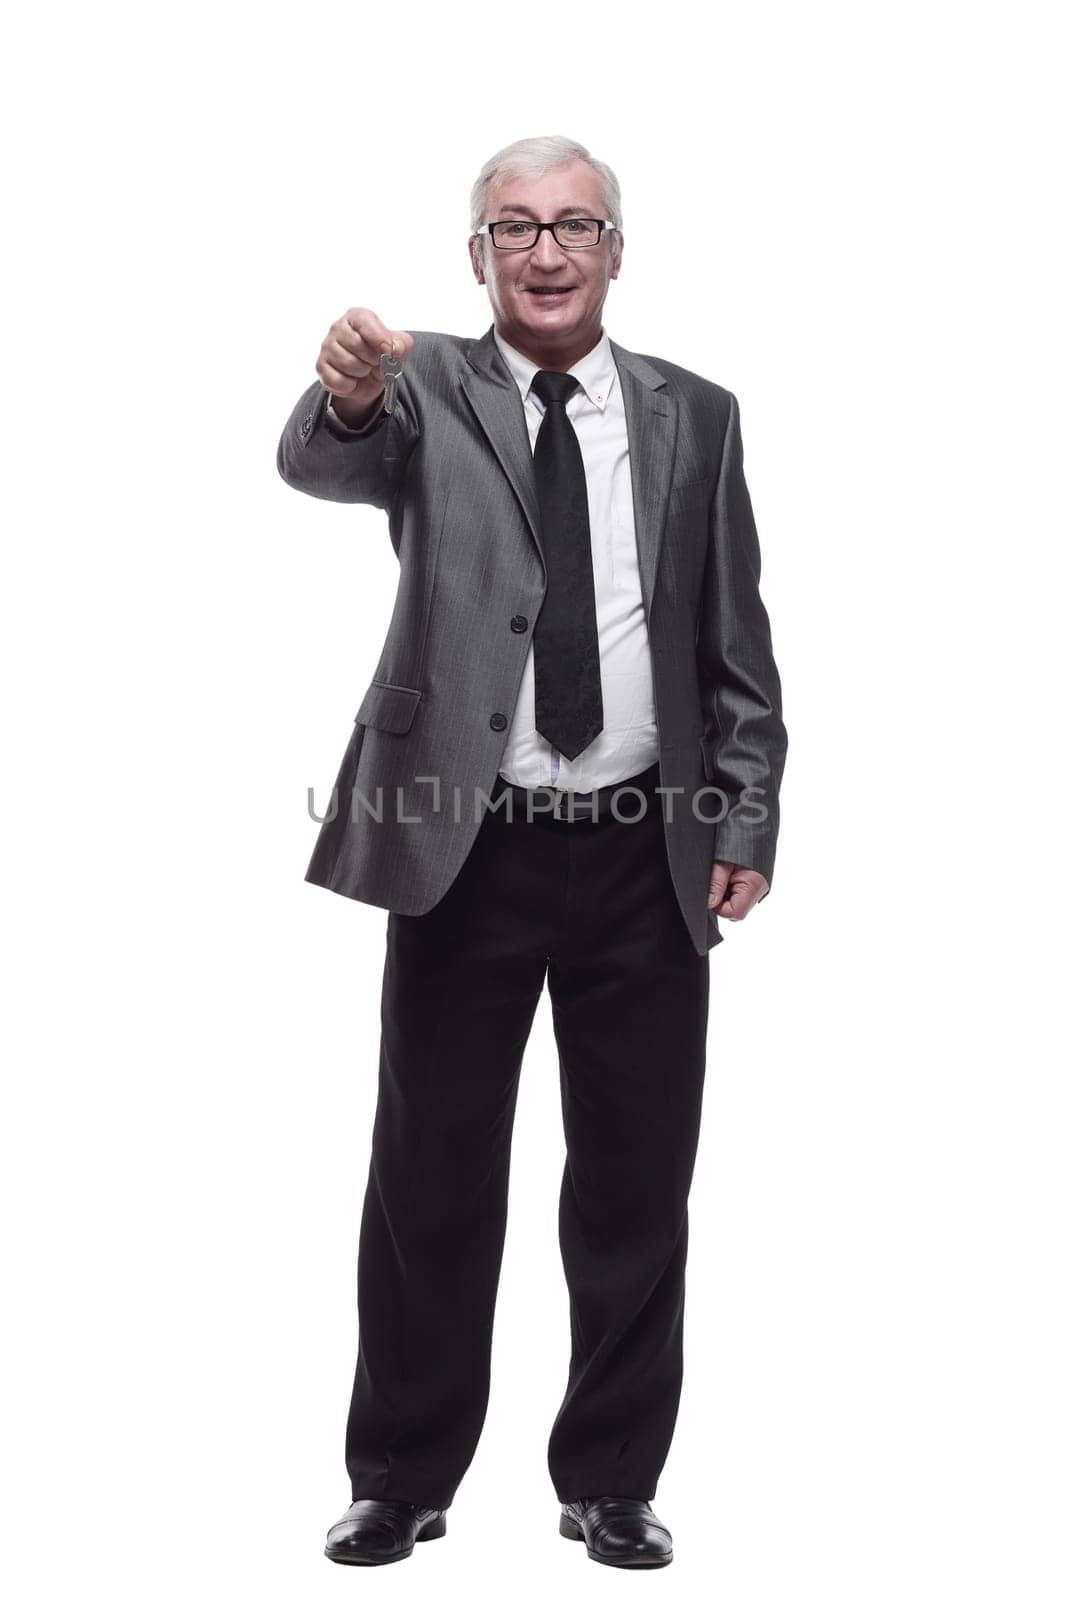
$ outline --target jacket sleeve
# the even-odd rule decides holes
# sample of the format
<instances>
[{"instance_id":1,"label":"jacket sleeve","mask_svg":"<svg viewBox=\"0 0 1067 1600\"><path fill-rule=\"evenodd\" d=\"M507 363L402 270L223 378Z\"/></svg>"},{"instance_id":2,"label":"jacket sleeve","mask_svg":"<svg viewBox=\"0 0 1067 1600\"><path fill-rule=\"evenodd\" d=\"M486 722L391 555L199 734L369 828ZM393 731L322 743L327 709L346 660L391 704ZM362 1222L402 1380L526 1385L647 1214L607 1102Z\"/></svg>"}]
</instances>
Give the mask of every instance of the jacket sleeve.
<instances>
[{"instance_id":1,"label":"jacket sleeve","mask_svg":"<svg viewBox=\"0 0 1067 1600\"><path fill-rule=\"evenodd\" d=\"M287 485L317 498L348 503L367 503L388 510L400 483L407 459L419 436L418 422L409 397L398 392L392 415L381 409L361 430L348 429L328 406L329 393L318 380L301 395L281 434L276 456L277 470Z\"/></svg>"},{"instance_id":2,"label":"jacket sleeve","mask_svg":"<svg viewBox=\"0 0 1067 1600\"><path fill-rule=\"evenodd\" d=\"M779 792L788 744L782 713L780 678L773 655L769 619L759 591L761 560L758 538L743 468L743 448L737 399L728 391L729 409L719 474L712 509L697 655L705 740L715 774L707 780L723 791L714 856L758 871L771 883L779 824Z\"/></svg>"}]
</instances>

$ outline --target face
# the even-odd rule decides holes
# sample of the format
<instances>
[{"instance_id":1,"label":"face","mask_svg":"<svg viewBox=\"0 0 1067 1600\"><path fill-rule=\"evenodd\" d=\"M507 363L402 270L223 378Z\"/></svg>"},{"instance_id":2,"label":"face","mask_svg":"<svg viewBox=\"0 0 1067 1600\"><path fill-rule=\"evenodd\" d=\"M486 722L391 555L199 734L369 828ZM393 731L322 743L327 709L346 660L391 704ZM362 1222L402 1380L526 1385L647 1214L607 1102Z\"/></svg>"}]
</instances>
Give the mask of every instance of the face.
<instances>
[{"instance_id":1,"label":"face","mask_svg":"<svg viewBox=\"0 0 1067 1600\"><path fill-rule=\"evenodd\" d=\"M541 233L535 248L521 251L496 249L487 235L482 235L485 267L479 265L471 239L469 247L476 280L486 286L500 336L540 366L564 371L595 346L601 336L601 313L611 279L618 276L622 252L622 235L617 233L618 251L613 260L610 232L604 232L595 248L567 251L547 229ZM569 215L604 218L600 179L583 161L577 161L534 178L507 178L490 188L487 222L511 217L554 222Z\"/></svg>"}]
</instances>

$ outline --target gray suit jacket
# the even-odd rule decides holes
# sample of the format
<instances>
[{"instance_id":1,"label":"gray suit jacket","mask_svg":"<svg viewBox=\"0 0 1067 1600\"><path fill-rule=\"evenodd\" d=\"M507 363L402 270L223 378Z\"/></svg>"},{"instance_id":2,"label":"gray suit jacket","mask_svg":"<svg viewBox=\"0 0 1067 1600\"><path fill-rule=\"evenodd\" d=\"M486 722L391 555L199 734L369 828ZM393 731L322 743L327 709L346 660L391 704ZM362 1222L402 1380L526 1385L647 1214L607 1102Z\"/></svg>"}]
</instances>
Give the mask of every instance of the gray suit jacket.
<instances>
[{"instance_id":1,"label":"gray suit jacket","mask_svg":"<svg viewBox=\"0 0 1067 1600\"><path fill-rule=\"evenodd\" d=\"M339 768L331 810L322 824L305 878L344 895L408 915L425 914L444 896L471 849L484 815L475 794L489 796L500 764L546 584L529 436L522 401L490 329L479 339L418 331L392 410L361 435L347 437L325 412L328 393L318 381L303 393L284 428L277 451L277 467L286 484L320 499L375 505L386 512L401 575L389 630ZM772 880L787 740L768 618L759 593L760 550L745 478L737 402L731 392L679 366L630 352L611 341L626 412L640 575L649 635L660 746L660 785L679 788L664 825L672 883L694 947L701 956L723 938L705 902L714 857L756 868ZM706 784L723 791L698 796Z\"/></svg>"}]
</instances>

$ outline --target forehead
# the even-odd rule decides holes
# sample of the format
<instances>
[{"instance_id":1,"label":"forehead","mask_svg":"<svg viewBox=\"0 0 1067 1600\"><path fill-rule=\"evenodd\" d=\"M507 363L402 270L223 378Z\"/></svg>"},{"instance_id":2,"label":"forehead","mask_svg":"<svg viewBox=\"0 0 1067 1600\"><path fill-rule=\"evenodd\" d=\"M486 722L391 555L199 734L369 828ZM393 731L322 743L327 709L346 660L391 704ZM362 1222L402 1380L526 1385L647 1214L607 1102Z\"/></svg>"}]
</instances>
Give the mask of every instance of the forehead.
<instances>
[{"instance_id":1,"label":"forehead","mask_svg":"<svg viewBox=\"0 0 1067 1600\"><path fill-rule=\"evenodd\" d=\"M583 161L577 161L547 172L538 177L508 177L492 185L489 198L490 215L508 209L523 209L543 220L552 220L568 208L575 208L596 216L602 203L600 184L596 174Z\"/></svg>"}]
</instances>

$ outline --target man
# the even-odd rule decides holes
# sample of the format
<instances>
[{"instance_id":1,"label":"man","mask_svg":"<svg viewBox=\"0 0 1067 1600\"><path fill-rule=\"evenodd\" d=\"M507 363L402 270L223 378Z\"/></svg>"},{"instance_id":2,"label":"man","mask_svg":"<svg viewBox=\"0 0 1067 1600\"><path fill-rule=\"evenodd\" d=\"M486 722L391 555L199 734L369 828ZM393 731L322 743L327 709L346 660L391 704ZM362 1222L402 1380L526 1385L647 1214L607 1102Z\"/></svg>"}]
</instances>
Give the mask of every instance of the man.
<instances>
[{"instance_id":1,"label":"man","mask_svg":"<svg viewBox=\"0 0 1067 1600\"><path fill-rule=\"evenodd\" d=\"M472 190L471 264L491 303L494 324L480 339L390 330L371 309L353 308L334 323L279 443L278 468L287 484L314 496L383 508L401 570L394 614L306 874L309 881L388 909L378 1096L358 1258L359 1350L345 1445L353 1505L326 1537L332 1560L373 1565L409 1556L415 1541L436 1538L480 1436L488 1401L492 1325L504 1237L512 1124L522 1055L546 977L559 1051L567 1151L558 1216L570 1300L572 1347L568 1387L548 1442L548 1467L561 1507L560 1530L604 1564L653 1567L672 1560L672 1537L650 1506L679 1409L688 1211L705 1069L709 950L721 940L717 917L740 922L771 887L786 742L734 395L671 362L635 355L607 338L600 314L624 252L618 184L611 170L573 140L522 139L489 160ZM392 348L406 364L385 410L380 358Z\"/></svg>"}]
</instances>

